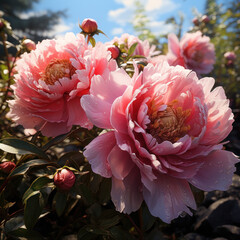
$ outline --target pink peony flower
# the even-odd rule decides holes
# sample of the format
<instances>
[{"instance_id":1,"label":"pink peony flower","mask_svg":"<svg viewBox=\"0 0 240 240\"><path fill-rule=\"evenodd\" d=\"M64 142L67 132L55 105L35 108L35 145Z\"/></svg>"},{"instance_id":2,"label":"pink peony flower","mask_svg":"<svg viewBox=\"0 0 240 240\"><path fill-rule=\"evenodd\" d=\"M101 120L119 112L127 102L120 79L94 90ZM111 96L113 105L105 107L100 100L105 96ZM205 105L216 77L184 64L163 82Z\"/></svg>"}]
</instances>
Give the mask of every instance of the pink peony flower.
<instances>
[{"instance_id":1,"label":"pink peony flower","mask_svg":"<svg viewBox=\"0 0 240 240\"><path fill-rule=\"evenodd\" d=\"M73 172L68 169L64 168L63 168L55 174L54 179L54 184L60 189L64 191L67 191L71 189L75 182L75 176Z\"/></svg>"},{"instance_id":2,"label":"pink peony flower","mask_svg":"<svg viewBox=\"0 0 240 240\"><path fill-rule=\"evenodd\" d=\"M156 46L150 46L150 44L147 40L143 41L138 38L138 37L124 33L120 38L116 37L110 42L107 42L106 45L108 46L113 44L116 43L120 46L120 45L124 44L126 50L128 50L133 44L137 42L138 44L133 54L134 55L140 55L145 57L148 59L149 59L159 54L159 51L156 51Z\"/></svg>"},{"instance_id":3,"label":"pink peony flower","mask_svg":"<svg viewBox=\"0 0 240 240\"><path fill-rule=\"evenodd\" d=\"M16 166L14 162L8 161L1 163L0 166L0 170L6 173L10 173Z\"/></svg>"},{"instance_id":4,"label":"pink peony flower","mask_svg":"<svg viewBox=\"0 0 240 240\"><path fill-rule=\"evenodd\" d=\"M102 75L106 71L117 68L114 60L109 61L111 55L103 44L98 43L94 49L86 43L84 37L80 34L76 36L72 33L67 33L64 38L56 40L45 40L37 45L36 49L27 54L23 54L20 60L16 61L16 69L19 73L15 75L15 83L13 86L15 96L15 100L9 101L10 109L9 117L26 128L41 130L44 135L49 136L54 136L68 132L74 124L88 129L92 128L92 124L87 118L85 113L80 104L80 99L83 95L88 93L92 76L97 75Z\"/></svg>"},{"instance_id":5,"label":"pink peony flower","mask_svg":"<svg viewBox=\"0 0 240 240\"><path fill-rule=\"evenodd\" d=\"M235 168L234 164L239 161L233 153L223 150L222 142L232 129L233 115L222 87L218 87L211 91L215 80L211 78L203 78L199 80L196 73L179 66L174 67L163 61L155 66L149 63L139 75L136 71L132 79L121 69L111 72L108 77L94 76L89 95L82 96L81 103L88 117L97 127L109 129L96 138L85 148L84 155L88 160L94 172L108 178L112 177L112 184L111 197L118 211L128 213L135 211L139 208L144 199L152 215L156 216L168 223L184 211L191 214L190 208L197 209L189 184L206 191L219 190L226 190L231 183Z\"/></svg>"},{"instance_id":6,"label":"pink peony flower","mask_svg":"<svg viewBox=\"0 0 240 240\"><path fill-rule=\"evenodd\" d=\"M169 64L173 66L180 65L188 69L194 70L198 74L205 74L209 73L213 69L213 65L215 62L215 56L214 45L210 42L210 38L206 36L202 36L202 32L198 31L194 33L188 33L184 35L180 42L177 38L175 34L168 34L168 50L167 59Z\"/></svg>"}]
</instances>

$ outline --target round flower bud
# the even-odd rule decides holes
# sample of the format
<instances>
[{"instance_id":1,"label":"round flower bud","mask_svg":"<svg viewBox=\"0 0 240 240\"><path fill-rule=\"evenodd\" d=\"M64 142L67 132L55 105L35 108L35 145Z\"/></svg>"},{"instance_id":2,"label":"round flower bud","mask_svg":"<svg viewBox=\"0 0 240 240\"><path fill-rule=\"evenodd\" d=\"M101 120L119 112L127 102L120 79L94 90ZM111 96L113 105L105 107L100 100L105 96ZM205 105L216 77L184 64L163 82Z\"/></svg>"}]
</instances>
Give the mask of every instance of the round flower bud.
<instances>
[{"instance_id":1,"label":"round flower bud","mask_svg":"<svg viewBox=\"0 0 240 240\"><path fill-rule=\"evenodd\" d=\"M16 166L15 163L14 163L10 161L7 161L0 164L0 170L6 173L10 173Z\"/></svg>"},{"instance_id":2,"label":"round flower bud","mask_svg":"<svg viewBox=\"0 0 240 240\"><path fill-rule=\"evenodd\" d=\"M233 52L226 52L224 55L224 56L227 60L231 60L232 61L236 60L236 54Z\"/></svg>"},{"instance_id":3,"label":"round flower bud","mask_svg":"<svg viewBox=\"0 0 240 240\"><path fill-rule=\"evenodd\" d=\"M98 27L97 23L94 19L86 18L88 19L84 19L81 25L81 30L82 28L83 32L88 33L90 34L95 32L96 30L97 32Z\"/></svg>"},{"instance_id":4,"label":"round flower bud","mask_svg":"<svg viewBox=\"0 0 240 240\"><path fill-rule=\"evenodd\" d=\"M22 44L28 51L35 50L36 49L36 45L33 41L29 39L24 39L26 40L23 40Z\"/></svg>"},{"instance_id":5,"label":"round flower bud","mask_svg":"<svg viewBox=\"0 0 240 240\"><path fill-rule=\"evenodd\" d=\"M66 191L71 189L75 182L75 176L73 172L68 169L64 168L57 172L54 177L54 182L57 187L62 190Z\"/></svg>"},{"instance_id":6,"label":"round flower bud","mask_svg":"<svg viewBox=\"0 0 240 240\"><path fill-rule=\"evenodd\" d=\"M120 52L119 48L117 46L113 45L109 46L107 50L111 52L111 55L113 59L115 59L119 56Z\"/></svg>"},{"instance_id":7,"label":"round flower bud","mask_svg":"<svg viewBox=\"0 0 240 240\"><path fill-rule=\"evenodd\" d=\"M211 20L210 19L207 15L203 15L201 19L202 22L207 23Z\"/></svg>"},{"instance_id":8,"label":"round flower bud","mask_svg":"<svg viewBox=\"0 0 240 240\"><path fill-rule=\"evenodd\" d=\"M193 24L196 26L200 25L199 24L199 21L197 17L196 17L192 19Z\"/></svg>"}]
</instances>

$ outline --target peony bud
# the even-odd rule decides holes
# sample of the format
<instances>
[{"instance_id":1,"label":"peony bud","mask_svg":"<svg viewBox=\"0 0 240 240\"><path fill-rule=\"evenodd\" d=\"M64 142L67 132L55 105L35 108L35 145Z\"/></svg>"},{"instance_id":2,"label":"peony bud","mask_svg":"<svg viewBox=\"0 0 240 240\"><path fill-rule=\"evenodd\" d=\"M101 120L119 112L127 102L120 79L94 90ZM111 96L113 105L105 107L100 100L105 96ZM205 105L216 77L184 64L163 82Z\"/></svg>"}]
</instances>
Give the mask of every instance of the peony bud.
<instances>
[{"instance_id":1,"label":"peony bud","mask_svg":"<svg viewBox=\"0 0 240 240\"><path fill-rule=\"evenodd\" d=\"M192 21L195 26L198 26L199 25L199 21L197 17L195 17L195 19L194 17Z\"/></svg>"},{"instance_id":2,"label":"peony bud","mask_svg":"<svg viewBox=\"0 0 240 240\"><path fill-rule=\"evenodd\" d=\"M82 28L83 32L90 34L96 32L98 28L97 22L95 20L88 18L86 19L84 19L81 25L81 30Z\"/></svg>"},{"instance_id":3,"label":"peony bud","mask_svg":"<svg viewBox=\"0 0 240 240\"><path fill-rule=\"evenodd\" d=\"M7 161L0 164L0 170L1 170L6 173L10 173L16 166L15 163L14 163L10 161Z\"/></svg>"},{"instance_id":4,"label":"peony bud","mask_svg":"<svg viewBox=\"0 0 240 240\"><path fill-rule=\"evenodd\" d=\"M62 190L66 191L71 189L75 182L75 176L73 172L68 169L64 168L63 168L55 174L54 178L54 182L57 187Z\"/></svg>"},{"instance_id":5,"label":"peony bud","mask_svg":"<svg viewBox=\"0 0 240 240\"><path fill-rule=\"evenodd\" d=\"M26 40L23 40L22 44L28 51L35 50L36 49L36 45L33 41L29 39L24 39Z\"/></svg>"},{"instance_id":6,"label":"peony bud","mask_svg":"<svg viewBox=\"0 0 240 240\"><path fill-rule=\"evenodd\" d=\"M211 20L210 19L207 15L203 15L201 19L202 22L207 23Z\"/></svg>"},{"instance_id":7,"label":"peony bud","mask_svg":"<svg viewBox=\"0 0 240 240\"><path fill-rule=\"evenodd\" d=\"M120 53L120 51L118 47L114 45L110 45L112 46L109 46L107 50L111 52L111 55L113 59L117 59Z\"/></svg>"},{"instance_id":8,"label":"peony bud","mask_svg":"<svg viewBox=\"0 0 240 240\"><path fill-rule=\"evenodd\" d=\"M236 54L233 52L226 52L224 55L224 57L228 60L235 61L236 59Z\"/></svg>"}]
</instances>

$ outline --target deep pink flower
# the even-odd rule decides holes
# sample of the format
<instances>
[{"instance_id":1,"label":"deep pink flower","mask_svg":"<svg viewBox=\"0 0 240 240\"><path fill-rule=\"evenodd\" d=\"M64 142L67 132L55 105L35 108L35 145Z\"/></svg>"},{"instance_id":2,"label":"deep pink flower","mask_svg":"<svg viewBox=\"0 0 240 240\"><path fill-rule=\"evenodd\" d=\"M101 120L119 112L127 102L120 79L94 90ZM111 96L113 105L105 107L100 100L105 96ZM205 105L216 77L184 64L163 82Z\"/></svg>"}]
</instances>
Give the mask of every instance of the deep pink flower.
<instances>
[{"instance_id":1,"label":"deep pink flower","mask_svg":"<svg viewBox=\"0 0 240 240\"><path fill-rule=\"evenodd\" d=\"M15 96L15 100L9 101L10 109L9 117L26 128L41 130L44 135L49 136L54 136L68 132L73 125L79 125L88 129L92 128L92 124L87 118L85 113L80 104L80 99L83 95L88 93L92 76L97 75L101 75L105 72L116 67L114 60L109 61L111 55L103 44L98 43L94 49L86 43L84 37L80 34L76 36L72 33L67 33L64 38L53 40L45 40L36 46L36 50L23 54L20 60L16 61L16 69L18 73L14 78L16 83L13 86Z\"/></svg>"},{"instance_id":2,"label":"deep pink flower","mask_svg":"<svg viewBox=\"0 0 240 240\"><path fill-rule=\"evenodd\" d=\"M139 55L143 56L149 60L151 58L159 54L159 51L156 51L156 46L150 46L150 45L149 41L145 40L143 41L138 38L138 37L125 33L123 34L122 34L120 38L116 37L110 42L107 42L106 45L108 46L113 44L116 43L120 46L120 45L124 45L125 47L125 49L129 49L134 43L138 43L134 52L133 55Z\"/></svg>"},{"instance_id":3,"label":"deep pink flower","mask_svg":"<svg viewBox=\"0 0 240 240\"><path fill-rule=\"evenodd\" d=\"M90 34L96 32L98 28L97 22L93 19L89 18L85 18L87 19L84 19L81 25L81 30L82 28L83 32Z\"/></svg>"},{"instance_id":4,"label":"deep pink flower","mask_svg":"<svg viewBox=\"0 0 240 240\"><path fill-rule=\"evenodd\" d=\"M0 170L1 170L6 173L10 173L16 166L14 162L8 161L1 163L0 166Z\"/></svg>"},{"instance_id":5,"label":"deep pink flower","mask_svg":"<svg viewBox=\"0 0 240 240\"><path fill-rule=\"evenodd\" d=\"M84 154L90 163L94 172L106 177L112 177L112 184L111 197L118 211L128 213L135 211L139 208L144 199L152 215L156 216L168 223L184 211L191 214L189 208L196 209L196 204L189 183L200 189L207 191L217 190L226 190L231 183L235 168L234 164L239 161L232 153L224 150L222 142L232 129L233 115L222 87L218 87L211 91L215 80L211 78L198 79L196 73L179 66L169 66L167 62L163 62L157 65L148 64L140 74L135 73L132 79L121 69L111 72L108 77L97 76L93 78L89 95L82 96L81 103L87 115L95 125L108 130L93 140L86 148Z\"/></svg>"},{"instance_id":6,"label":"deep pink flower","mask_svg":"<svg viewBox=\"0 0 240 240\"><path fill-rule=\"evenodd\" d=\"M71 189L75 182L75 177L74 173L70 170L65 168L63 168L55 174L54 179L54 184L60 189L66 191Z\"/></svg>"},{"instance_id":7,"label":"deep pink flower","mask_svg":"<svg viewBox=\"0 0 240 240\"><path fill-rule=\"evenodd\" d=\"M202 32L198 31L194 33L186 33L183 37L180 42L175 34L168 34L168 50L167 59L169 64L173 66L180 65L188 69L194 70L198 74L205 74L209 73L213 69L213 65L215 62L215 56L214 45L210 42L210 38L206 36L202 36Z\"/></svg>"}]
</instances>

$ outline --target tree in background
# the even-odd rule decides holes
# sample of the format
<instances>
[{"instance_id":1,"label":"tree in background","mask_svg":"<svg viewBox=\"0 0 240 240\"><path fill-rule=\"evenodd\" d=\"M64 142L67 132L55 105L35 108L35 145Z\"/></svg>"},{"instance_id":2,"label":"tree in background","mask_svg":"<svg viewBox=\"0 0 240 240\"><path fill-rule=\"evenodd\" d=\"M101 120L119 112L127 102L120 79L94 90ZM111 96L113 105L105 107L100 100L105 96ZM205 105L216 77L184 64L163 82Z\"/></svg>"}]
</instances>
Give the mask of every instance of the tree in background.
<instances>
[{"instance_id":1,"label":"tree in background","mask_svg":"<svg viewBox=\"0 0 240 240\"><path fill-rule=\"evenodd\" d=\"M5 13L4 18L10 23L12 28L17 32L19 37L26 37L31 39L36 42L40 41L46 38L52 38L53 36L49 33L55 25L59 23L61 17L65 16L63 11L59 11L55 12L49 11L38 13L39 12L33 13L28 12L33 8L34 3L38 3L40 0L0 0L0 9ZM26 14L26 17L23 17L23 14Z\"/></svg>"}]
</instances>

